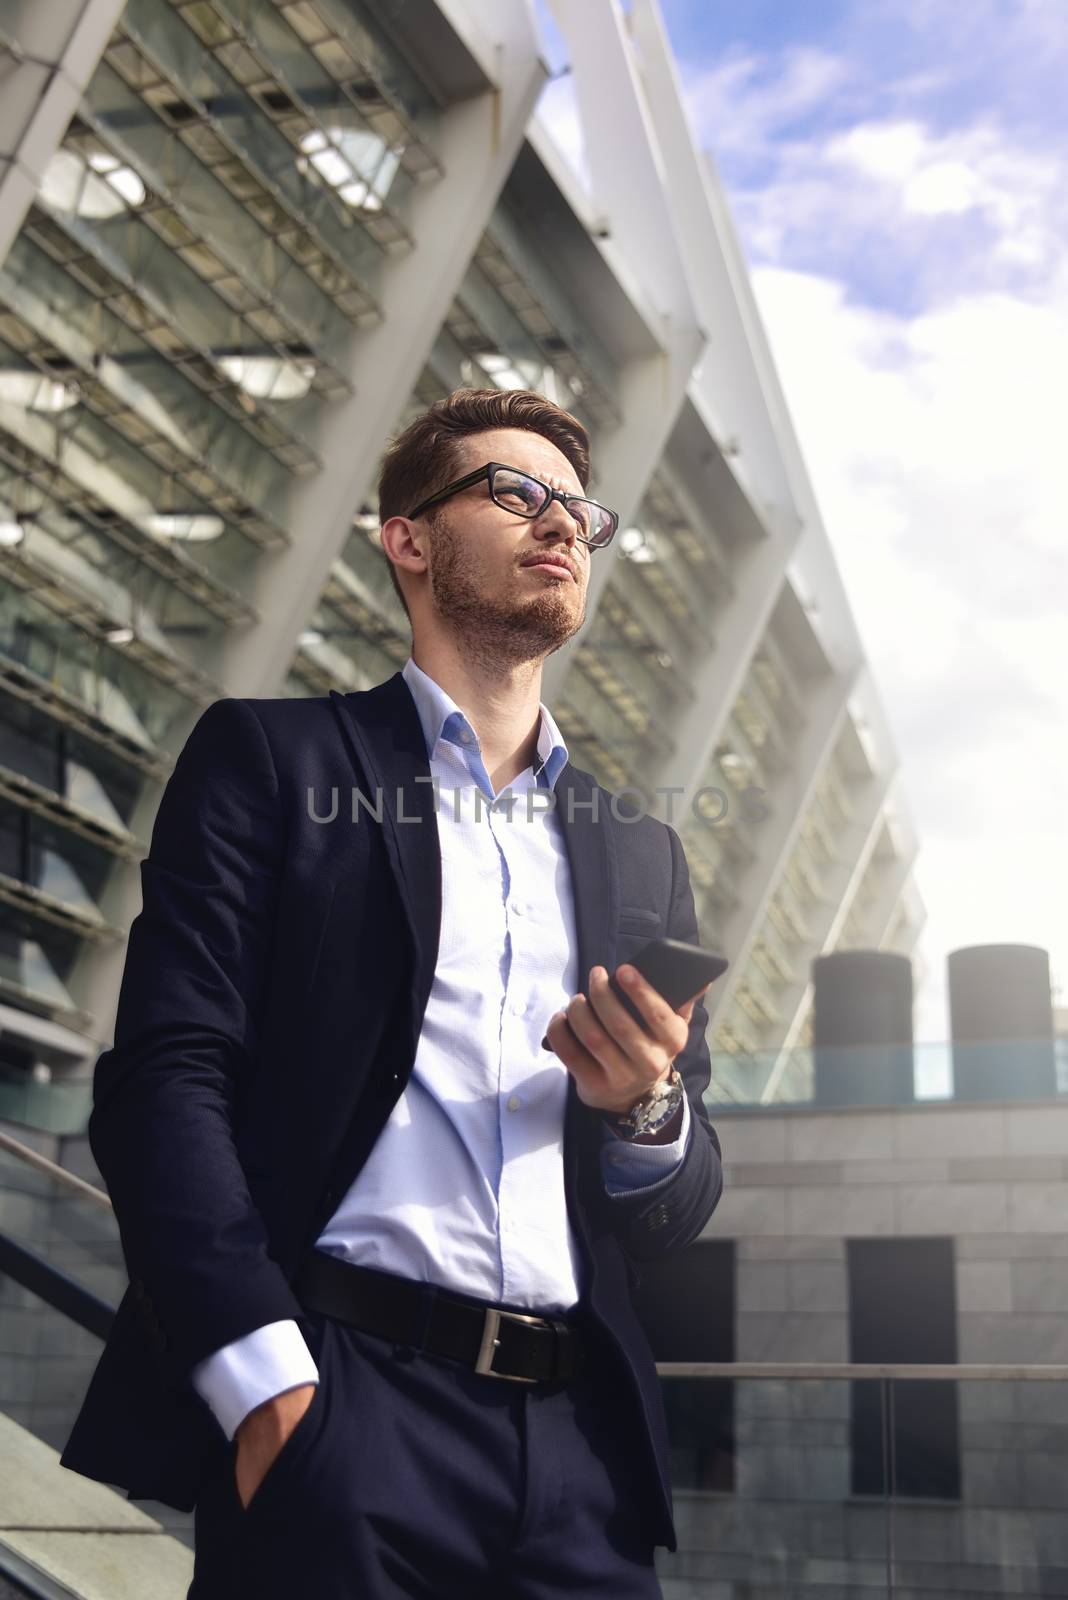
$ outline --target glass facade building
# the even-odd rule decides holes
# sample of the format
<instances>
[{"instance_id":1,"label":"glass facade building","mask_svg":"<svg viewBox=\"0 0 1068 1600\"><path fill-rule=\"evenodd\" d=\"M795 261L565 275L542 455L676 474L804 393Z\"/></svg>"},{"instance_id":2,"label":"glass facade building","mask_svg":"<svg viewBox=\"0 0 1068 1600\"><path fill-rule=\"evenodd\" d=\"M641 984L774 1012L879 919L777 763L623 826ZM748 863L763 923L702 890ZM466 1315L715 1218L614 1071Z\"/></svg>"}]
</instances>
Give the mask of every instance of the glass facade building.
<instances>
[{"instance_id":1,"label":"glass facade building","mask_svg":"<svg viewBox=\"0 0 1068 1600\"><path fill-rule=\"evenodd\" d=\"M671 93L662 31L623 28L615 6L562 7L593 175L588 185L566 162L537 106L546 75L532 13L518 0L477 8L481 25L465 38L449 7L337 0L40 0L5 8L7 70L0 164L0 991L3 1092L49 1126L42 1091L63 1086L63 1132L79 1131L94 1058L109 1040L127 929L139 906L138 870L170 764L201 709L222 695L317 695L372 686L404 662L410 638L379 543L374 488L381 451L410 416L456 386L534 387L574 411L592 433L595 492L621 511L620 534L596 562L586 628L548 667L545 693L576 763L678 827L688 853L704 942L731 958L730 974L709 996L715 1096L745 1095L753 1060L796 1060L807 1041L811 958L844 945L911 952L924 915L911 878L915 852L892 745L775 378L722 194ZM781 1069L773 1095L805 1095L804 1075ZM591 28L614 41L591 82Z\"/></svg>"}]
</instances>

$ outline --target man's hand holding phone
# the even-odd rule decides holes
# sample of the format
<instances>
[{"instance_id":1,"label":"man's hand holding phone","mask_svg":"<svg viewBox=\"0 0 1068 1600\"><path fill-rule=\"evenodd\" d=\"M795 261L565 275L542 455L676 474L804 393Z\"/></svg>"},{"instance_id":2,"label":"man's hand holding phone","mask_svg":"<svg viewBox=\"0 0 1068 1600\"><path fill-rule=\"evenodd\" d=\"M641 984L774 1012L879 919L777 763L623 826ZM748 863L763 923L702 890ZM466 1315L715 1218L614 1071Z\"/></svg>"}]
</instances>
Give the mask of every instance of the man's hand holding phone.
<instances>
[{"instance_id":1,"label":"man's hand holding phone","mask_svg":"<svg viewBox=\"0 0 1068 1600\"><path fill-rule=\"evenodd\" d=\"M607 968L595 965L589 973L589 995L575 995L564 1011L553 1014L546 1031L549 1044L574 1078L579 1099L592 1108L623 1116L655 1083L668 1076L675 1058L687 1043L693 1007L704 988L675 1010L632 965L625 963L616 969L617 980L644 1018L646 1029L634 1020L612 988Z\"/></svg>"},{"instance_id":2,"label":"man's hand holding phone","mask_svg":"<svg viewBox=\"0 0 1068 1600\"><path fill-rule=\"evenodd\" d=\"M612 978L604 966L594 966L589 973L589 995L579 994L549 1020L543 1045L554 1050L574 1078L579 1099L594 1109L622 1116L657 1083L669 1075L676 1056L686 1047L694 1007L712 981L726 970L727 961L695 946L669 939L656 939L641 948L633 963L622 963Z\"/></svg>"}]
</instances>

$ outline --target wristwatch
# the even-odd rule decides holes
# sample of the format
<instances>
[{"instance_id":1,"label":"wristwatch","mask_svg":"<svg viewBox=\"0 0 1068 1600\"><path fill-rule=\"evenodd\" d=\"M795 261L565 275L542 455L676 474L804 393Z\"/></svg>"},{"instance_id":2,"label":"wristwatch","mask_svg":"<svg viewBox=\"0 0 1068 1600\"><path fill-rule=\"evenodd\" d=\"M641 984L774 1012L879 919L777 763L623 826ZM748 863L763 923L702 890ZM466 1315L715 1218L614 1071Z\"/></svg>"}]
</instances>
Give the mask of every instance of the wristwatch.
<instances>
[{"instance_id":1,"label":"wristwatch","mask_svg":"<svg viewBox=\"0 0 1068 1600\"><path fill-rule=\"evenodd\" d=\"M609 1115L608 1120L614 1131L626 1139L657 1132L667 1124L680 1105L685 1092L684 1082L674 1065L668 1076L654 1084L651 1089L636 1102L625 1115Z\"/></svg>"}]
</instances>

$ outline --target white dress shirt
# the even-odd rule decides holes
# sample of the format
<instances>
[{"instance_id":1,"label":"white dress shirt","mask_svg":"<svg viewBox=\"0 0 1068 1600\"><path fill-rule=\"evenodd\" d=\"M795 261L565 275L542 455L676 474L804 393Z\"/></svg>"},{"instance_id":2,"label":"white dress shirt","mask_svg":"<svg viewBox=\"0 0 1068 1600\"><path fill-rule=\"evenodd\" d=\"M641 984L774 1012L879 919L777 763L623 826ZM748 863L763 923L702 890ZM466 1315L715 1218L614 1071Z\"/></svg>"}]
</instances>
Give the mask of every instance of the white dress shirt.
<instances>
[{"instance_id":1,"label":"white dress shirt","mask_svg":"<svg viewBox=\"0 0 1068 1600\"><path fill-rule=\"evenodd\" d=\"M435 793L442 868L442 915L437 963L410 1077L363 1166L318 1238L315 1248L349 1261L529 1311L565 1312L579 1300L580 1259L565 1200L563 1146L568 1071L556 1055L540 1048L546 1024L585 985L589 974L580 974L570 871L560 817L538 800L537 790L552 789L569 755L553 718L542 704L536 761L495 796L474 729L449 695L409 658L403 671L424 731ZM282 1320L259 1327L197 1363L190 1376L229 1438L251 1409L284 1390L318 1380L318 1370L295 1320ZM605 1123L601 1175L611 1198L666 1182L683 1157L690 1134L690 1110L684 1097L681 1133L672 1144L640 1145L618 1140Z\"/></svg>"}]
</instances>

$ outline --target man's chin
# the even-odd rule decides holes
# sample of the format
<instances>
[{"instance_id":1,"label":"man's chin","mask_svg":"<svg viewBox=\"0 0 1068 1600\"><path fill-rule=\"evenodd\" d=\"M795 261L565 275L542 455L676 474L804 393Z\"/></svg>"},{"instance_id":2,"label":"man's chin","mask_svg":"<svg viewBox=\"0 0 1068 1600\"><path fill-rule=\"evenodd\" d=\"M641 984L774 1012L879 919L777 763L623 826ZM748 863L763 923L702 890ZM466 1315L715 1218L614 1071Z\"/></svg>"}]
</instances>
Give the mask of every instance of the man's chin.
<instances>
[{"instance_id":1,"label":"man's chin","mask_svg":"<svg viewBox=\"0 0 1068 1600\"><path fill-rule=\"evenodd\" d=\"M525 635L546 653L559 648L578 631L584 621L585 607L572 605L560 597L545 595L535 603L516 608L514 625L517 633Z\"/></svg>"},{"instance_id":2,"label":"man's chin","mask_svg":"<svg viewBox=\"0 0 1068 1600\"><path fill-rule=\"evenodd\" d=\"M459 606L438 606L439 615L447 619L469 647L475 644L516 661L537 659L556 651L578 631L585 619L585 604L548 590L542 594L524 597L521 601L496 601L467 593Z\"/></svg>"},{"instance_id":3,"label":"man's chin","mask_svg":"<svg viewBox=\"0 0 1068 1600\"><path fill-rule=\"evenodd\" d=\"M516 662L534 660L560 648L579 630L586 618L586 584L541 572L482 567L446 524L435 528L430 552L429 595L432 609L462 647L488 657Z\"/></svg>"}]
</instances>

